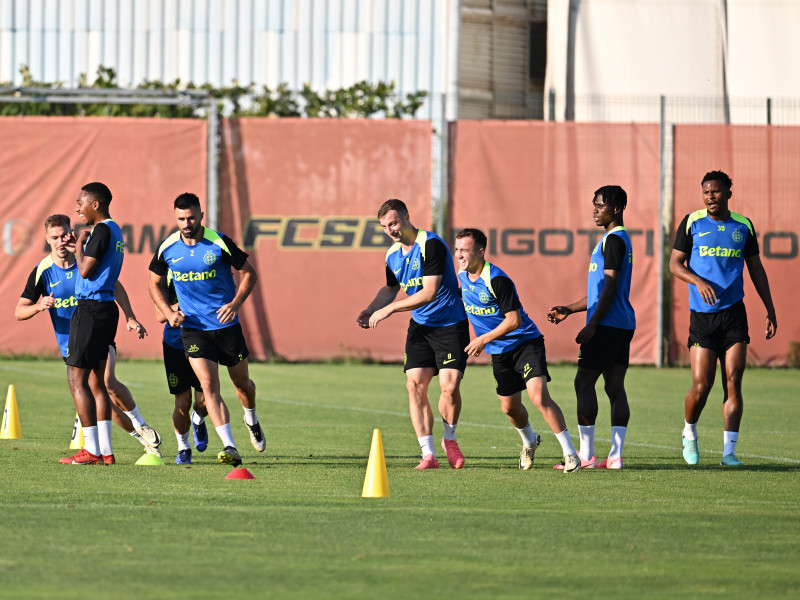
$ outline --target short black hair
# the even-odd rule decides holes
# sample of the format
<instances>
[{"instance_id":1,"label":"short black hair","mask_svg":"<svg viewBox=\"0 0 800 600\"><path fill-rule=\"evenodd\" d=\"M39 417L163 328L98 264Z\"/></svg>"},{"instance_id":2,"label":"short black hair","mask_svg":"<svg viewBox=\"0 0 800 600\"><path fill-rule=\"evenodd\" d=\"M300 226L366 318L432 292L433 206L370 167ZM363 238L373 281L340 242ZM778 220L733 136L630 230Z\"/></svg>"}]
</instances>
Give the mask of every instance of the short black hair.
<instances>
[{"instance_id":1,"label":"short black hair","mask_svg":"<svg viewBox=\"0 0 800 600\"><path fill-rule=\"evenodd\" d=\"M45 230L52 227L64 226L68 228L71 228L70 218L66 215L60 214L55 214L48 217L44 222Z\"/></svg>"},{"instance_id":2,"label":"short black hair","mask_svg":"<svg viewBox=\"0 0 800 600\"><path fill-rule=\"evenodd\" d=\"M608 205L613 210L618 209L625 210L627 203L627 195L625 191L621 186L615 185L606 185L595 191L593 198L599 195L603 198L604 203Z\"/></svg>"},{"instance_id":3,"label":"short black hair","mask_svg":"<svg viewBox=\"0 0 800 600\"><path fill-rule=\"evenodd\" d=\"M377 214L377 218L380 219L389 212L393 210L397 211L401 215L409 215L408 210L404 202L398 199L389 199L383 203L379 209Z\"/></svg>"},{"instance_id":4,"label":"short black hair","mask_svg":"<svg viewBox=\"0 0 800 600\"><path fill-rule=\"evenodd\" d=\"M486 249L487 245L487 237L481 230L473 228L463 228L456 235L456 239L461 239L467 237L471 237L474 241L478 249Z\"/></svg>"},{"instance_id":5,"label":"short black hair","mask_svg":"<svg viewBox=\"0 0 800 600\"><path fill-rule=\"evenodd\" d=\"M719 182L728 190L730 190L732 186L732 181L730 177L724 172L720 170L711 171L706 173L701 182L701 187L705 182L714 180Z\"/></svg>"},{"instance_id":6,"label":"short black hair","mask_svg":"<svg viewBox=\"0 0 800 600\"><path fill-rule=\"evenodd\" d=\"M105 184L98 182L94 182L84 185L81 189L86 195L90 196L99 203L106 213L112 200L112 195L110 190Z\"/></svg>"},{"instance_id":7,"label":"short black hair","mask_svg":"<svg viewBox=\"0 0 800 600\"><path fill-rule=\"evenodd\" d=\"M175 200L174 203L174 209L187 209L195 207L200 208L200 201L197 195L188 192L180 194Z\"/></svg>"}]
</instances>

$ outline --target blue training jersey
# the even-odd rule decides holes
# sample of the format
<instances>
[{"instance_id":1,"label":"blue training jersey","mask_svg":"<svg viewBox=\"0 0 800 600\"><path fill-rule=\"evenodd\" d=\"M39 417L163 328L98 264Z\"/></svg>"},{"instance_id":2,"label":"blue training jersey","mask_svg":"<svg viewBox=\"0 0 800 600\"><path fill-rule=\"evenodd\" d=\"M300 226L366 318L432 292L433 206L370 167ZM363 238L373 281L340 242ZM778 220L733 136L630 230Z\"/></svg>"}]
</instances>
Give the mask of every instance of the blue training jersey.
<instances>
[{"instance_id":1,"label":"blue training jersey","mask_svg":"<svg viewBox=\"0 0 800 600\"><path fill-rule=\"evenodd\" d=\"M744 298L743 275L745 259L760 253L753 223L747 218L737 213L731 212L729 218L724 221L715 220L708 216L706 208L689 214L684 218L676 234L674 248L688 255L687 268L712 285L719 300L713 305L706 304L693 284L689 284L689 310L708 313L716 312L732 306Z\"/></svg>"},{"instance_id":2,"label":"blue training jersey","mask_svg":"<svg viewBox=\"0 0 800 600\"><path fill-rule=\"evenodd\" d=\"M151 261L150 270L158 275L164 276L168 273L174 285L180 309L186 315L182 327L204 330L214 330L229 327L239 322L238 316L231 322L223 324L218 319L217 310L235 298L236 288L230 267L238 269L243 267L248 257L229 237L205 227L203 238L193 245L186 244L178 231L171 235L163 242Z\"/></svg>"},{"instance_id":3,"label":"blue training jersey","mask_svg":"<svg viewBox=\"0 0 800 600\"><path fill-rule=\"evenodd\" d=\"M600 294L605 282L605 269L619 271L618 283L614 298L611 306L598 324L611 327L631 330L636 328L635 313L629 299L630 294L632 271L632 244L625 228L619 226L606 233L592 252L589 269L587 288L587 324L596 310ZM611 242L611 235L620 240L624 245ZM606 248L607 244L611 246L616 246L612 255Z\"/></svg>"},{"instance_id":4,"label":"blue training jersey","mask_svg":"<svg viewBox=\"0 0 800 600\"><path fill-rule=\"evenodd\" d=\"M410 296L423 289L423 277L442 275L441 284L433 301L412 311L412 319L419 324L434 327L442 327L459 323L465 320L466 316L459 292L458 282L450 250L442 238L434 233L419 229L414 244L408 252L404 254L402 245L398 242L390 247L386 254L387 282L388 287L399 286Z\"/></svg>"},{"instance_id":5,"label":"blue training jersey","mask_svg":"<svg viewBox=\"0 0 800 600\"><path fill-rule=\"evenodd\" d=\"M63 357L67 357L70 326L70 320L77 304L75 293L76 282L80 279L76 263L65 270L54 263L52 258L49 254L34 268L29 277L21 297L25 298L35 303L43 296L49 296L52 292L54 299L54 307L48 310L53 326L60 351Z\"/></svg>"},{"instance_id":6,"label":"blue training jersey","mask_svg":"<svg viewBox=\"0 0 800 600\"><path fill-rule=\"evenodd\" d=\"M124 240L121 229L113 220L107 219L95 225L84 249L85 256L90 256L98 259L98 264L88 278L79 277L75 290L76 297L80 300L115 301L115 286L120 274L124 257Z\"/></svg>"},{"instance_id":7,"label":"blue training jersey","mask_svg":"<svg viewBox=\"0 0 800 600\"><path fill-rule=\"evenodd\" d=\"M516 310L520 310L521 324L517 329L485 345L485 351L489 354L499 354L512 350L524 341L541 337L540 331L521 306L515 286L507 274L498 267L486 261L479 278L474 281L470 280L466 271L460 270L458 274L461 285L462 300L468 317L475 331L476 336L480 336L496 328L504 319L507 313Z\"/></svg>"}]
</instances>

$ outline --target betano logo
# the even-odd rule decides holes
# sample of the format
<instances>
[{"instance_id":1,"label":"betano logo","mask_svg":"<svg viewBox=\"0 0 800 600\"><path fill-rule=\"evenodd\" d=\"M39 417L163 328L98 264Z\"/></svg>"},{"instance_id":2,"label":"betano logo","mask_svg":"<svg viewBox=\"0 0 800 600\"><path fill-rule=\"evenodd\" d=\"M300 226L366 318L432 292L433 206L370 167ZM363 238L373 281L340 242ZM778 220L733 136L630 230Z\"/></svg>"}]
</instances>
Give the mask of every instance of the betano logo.
<instances>
[{"instance_id":1,"label":"betano logo","mask_svg":"<svg viewBox=\"0 0 800 600\"><path fill-rule=\"evenodd\" d=\"M77 299L73 296L66 298L55 298L53 307L56 309L60 308L69 307L73 307L77 306Z\"/></svg>"},{"instance_id":2,"label":"betano logo","mask_svg":"<svg viewBox=\"0 0 800 600\"><path fill-rule=\"evenodd\" d=\"M699 246L699 254L701 257L706 256L729 257L740 258L742 257L742 250L740 249L732 248Z\"/></svg>"},{"instance_id":3,"label":"betano logo","mask_svg":"<svg viewBox=\"0 0 800 600\"><path fill-rule=\"evenodd\" d=\"M417 277L415 278L411 278L407 283L400 282L400 286L403 291L406 292L408 288L418 286L423 286L423 277Z\"/></svg>"},{"instance_id":4,"label":"betano logo","mask_svg":"<svg viewBox=\"0 0 800 600\"><path fill-rule=\"evenodd\" d=\"M195 281L202 281L214 278L216 275L216 270L212 269L211 271L203 272L190 271L188 272L171 271L173 280L186 282Z\"/></svg>"},{"instance_id":5,"label":"betano logo","mask_svg":"<svg viewBox=\"0 0 800 600\"><path fill-rule=\"evenodd\" d=\"M475 315L479 316L490 315L494 314L498 311L496 307L483 307L471 305L464 303L466 312Z\"/></svg>"}]
</instances>

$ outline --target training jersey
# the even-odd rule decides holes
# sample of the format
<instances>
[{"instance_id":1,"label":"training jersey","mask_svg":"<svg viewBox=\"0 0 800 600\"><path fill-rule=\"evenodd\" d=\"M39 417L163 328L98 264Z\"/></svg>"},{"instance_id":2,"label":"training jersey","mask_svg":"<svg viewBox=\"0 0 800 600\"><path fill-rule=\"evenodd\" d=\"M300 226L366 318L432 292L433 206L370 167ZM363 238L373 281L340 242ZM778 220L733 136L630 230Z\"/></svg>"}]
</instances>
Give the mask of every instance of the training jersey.
<instances>
[{"instance_id":1,"label":"training jersey","mask_svg":"<svg viewBox=\"0 0 800 600\"><path fill-rule=\"evenodd\" d=\"M149 266L150 271L160 276L168 275L174 284L180 310L186 315L181 327L203 330L215 330L232 326L239 322L238 315L231 322L223 324L218 321L217 310L234 299L236 291L231 268L240 269L245 265L248 256L227 236L205 227L203 238L193 245L188 245L183 241L179 232L175 232L164 241L155 254Z\"/></svg>"},{"instance_id":2,"label":"training jersey","mask_svg":"<svg viewBox=\"0 0 800 600\"><path fill-rule=\"evenodd\" d=\"M56 339L63 357L67 357L70 326L70 320L77 304L75 293L76 283L80 278L76 263L65 270L54 263L52 257L48 254L31 272L21 296L35 303L43 296L49 296L52 292L54 299L54 306L48 310L54 329Z\"/></svg>"},{"instance_id":3,"label":"training jersey","mask_svg":"<svg viewBox=\"0 0 800 600\"><path fill-rule=\"evenodd\" d=\"M124 240L121 229L113 220L107 219L95 225L84 247L84 255L98 260L98 264L88 278L79 277L75 290L75 294L78 300L115 301L115 286L120 274L124 257Z\"/></svg>"},{"instance_id":4,"label":"training jersey","mask_svg":"<svg viewBox=\"0 0 800 600\"><path fill-rule=\"evenodd\" d=\"M692 272L711 284L719 300L713 305L706 304L694 284L688 284L689 292L689 309L697 312L714 313L730 307L743 299L744 295L743 282L743 270L746 258L759 254L759 247L753 224L748 218L732 211L729 218L724 221L715 220L708 216L706 208L686 215L679 226L673 248L688 255L687 267Z\"/></svg>"},{"instance_id":5,"label":"training jersey","mask_svg":"<svg viewBox=\"0 0 800 600\"><path fill-rule=\"evenodd\" d=\"M459 293L458 281L453 264L452 254L443 239L434 233L419 229L413 247L404 255L402 245L398 242L390 247L386 255L386 283L389 288L399 286L410 296L423 289L423 276L442 276L441 284L433 301L412 311L413 320L423 326L442 327L462 322L467 318Z\"/></svg>"},{"instance_id":6,"label":"training jersey","mask_svg":"<svg viewBox=\"0 0 800 600\"><path fill-rule=\"evenodd\" d=\"M163 335L163 339L166 344L173 348L182 350L184 349L180 327L172 327L167 321L164 326ZM171 280L168 275L168 280L166 290L166 296L170 305L174 304L177 300L177 298L174 287Z\"/></svg>"},{"instance_id":7,"label":"training jersey","mask_svg":"<svg viewBox=\"0 0 800 600\"><path fill-rule=\"evenodd\" d=\"M630 294L632 270L632 245L625 227L619 226L607 232L593 250L590 261L587 288L587 315L586 322L588 323L595 311L605 282L605 270L619 271L618 283L614 298L609 309L599 322L599 325L631 330L636 328L635 313L629 299Z\"/></svg>"},{"instance_id":8,"label":"training jersey","mask_svg":"<svg viewBox=\"0 0 800 600\"><path fill-rule=\"evenodd\" d=\"M522 307L515 286L507 274L498 267L486 261L479 277L476 281L470 280L465 270L459 270L458 275L461 285L462 300L468 317L475 331L476 336L482 335L496 328L504 320L505 315L516 310L520 311L521 323L518 328L487 344L484 350L489 354L497 354L507 352L515 348L524 341L540 337L541 333Z\"/></svg>"}]
</instances>

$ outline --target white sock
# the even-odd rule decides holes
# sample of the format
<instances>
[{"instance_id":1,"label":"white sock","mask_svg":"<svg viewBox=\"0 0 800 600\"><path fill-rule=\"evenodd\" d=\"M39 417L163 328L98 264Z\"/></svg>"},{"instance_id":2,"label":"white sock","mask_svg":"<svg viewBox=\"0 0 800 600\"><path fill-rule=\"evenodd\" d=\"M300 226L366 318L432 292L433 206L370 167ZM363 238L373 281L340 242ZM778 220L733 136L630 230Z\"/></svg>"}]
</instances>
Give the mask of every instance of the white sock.
<instances>
[{"instance_id":1,"label":"white sock","mask_svg":"<svg viewBox=\"0 0 800 600\"><path fill-rule=\"evenodd\" d=\"M88 452L96 456L100 456L98 440L98 430L97 426L82 426L82 429L84 437L84 449Z\"/></svg>"},{"instance_id":2,"label":"white sock","mask_svg":"<svg viewBox=\"0 0 800 600\"><path fill-rule=\"evenodd\" d=\"M134 430L134 431L129 434L132 438L133 437L139 441L143 446L147 445L144 439Z\"/></svg>"},{"instance_id":3,"label":"white sock","mask_svg":"<svg viewBox=\"0 0 800 600\"><path fill-rule=\"evenodd\" d=\"M443 420L444 427L444 431L443 440L456 440L456 430L457 424L450 425L445 421Z\"/></svg>"},{"instance_id":4,"label":"white sock","mask_svg":"<svg viewBox=\"0 0 800 600\"><path fill-rule=\"evenodd\" d=\"M576 453L567 429L565 428L562 432L555 434L557 439L561 445L564 456L572 455L576 454Z\"/></svg>"},{"instance_id":5,"label":"white sock","mask_svg":"<svg viewBox=\"0 0 800 600\"><path fill-rule=\"evenodd\" d=\"M608 458L613 459L621 458L624 443L627 429L627 427L619 426L611 426L612 436L612 440L611 447Z\"/></svg>"},{"instance_id":6,"label":"white sock","mask_svg":"<svg viewBox=\"0 0 800 600\"><path fill-rule=\"evenodd\" d=\"M537 435L533 429L530 423L526 427L522 429L516 428L519 433L521 437L523 442L523 446L530 448L535 445L536 435Z\"/></svg>"},{"instance_id":7,"label":"white sock","mask_svg":"<svg viewBox=\"0 0 800 600\"><path fill-rule=\"evenodd\" d=\"M136 429L140 428L146 422L142 417L139 411L138 406L135 405L131 411L123 411L129 418Z\"/></svg>"},{"instance_id":8,"label":"white sock","mask_svg":"<svg viewBox=\"0 0 800 600\"><path fill-rule=\"evenodd\" d=\"M418 437L418 441L421 448L422 456L424 457L430 454L431 455L435 456L434 448L433 443L433 436L426 436Z\"/></svg>"},{"instance_id":9,"label":"white sock","mask_svg":"<svg viewBox=\"0 0 800 600\"><path fill-rule=\"evenodd\" d=\"M244 408L244 418L247 425L251 426L255 425L258 421L255 408L252 409Z\"/></svg>"},{"instance_id":10,"label":"white sock","mask_svg":"<svg viewBox=\"0 0 800 600\"><path fill-rule=\"evenodd\" d=\"M586 426L579 425L580 450L579 454L582 460L588 461L595 455L594 442L594 433L595 427L594 425Z\"/></svg>"},{"instance_id":11,"label":"white sock","mask_svg":"<svg viewBox=\"0 0 800 600\"><path fill-rule=\"evenodd\" d=\"M685 439L690 440L697 440L698 436L697 435L697 424L691 424L685 421L685 424L682 435Z\"/></svg>"},{"instance_id":12,"label":"white sock","mask_svg":"<svg viewBox=\"0 0 800 600\"><path fill-rule=\"evenodd\" d=\"M231 446L235 448L236 447L234 442L231 428L230 423L226 424L215 428L215 429L223 444L223 447Z\"/></svg>"},{"instance_id":13,"label":"white sock","mask_svg":"<svg viewBox=\"0 0 800 600\"><path fill-rule=\"evenodd\" d=\"M176 431L175 434L177 439L178 445L178 450L184 450L191 449L189 442L189 438L190 432L188 431L182 434Z\"/></svg>"},{"instance_id":14,"label":"white sock","mask_svg":"<svg viewBox=\"0 0 800 600\"><path fill-rule=\"evenodd\" d=\"M101 454L107 456L113 454L112 445L112 436L111 432L112 424L111 420L97 421L98 441L99 447Z\"/></svg>"},{"instance_id":15,"label":"white sock","mask_svg":"<svg viewBox=\"0 0 800 600\"><path fill-rule=\"evenodd\" d=\"M199 425L203 424L204 420L204 417L202 417L194 411L192 411L191 416L192 423L195 425Z\"/></svg>"},{"instance_id":16,"label":"white sock","mask_svg":"<svg viewBox=\"0 0 800 600\"><path fill-rule=\"evenodd\" d=\"M724 442L723 455L735 454L735 447L738 440L738 436L739 432L728 431L724 431Z\"/></svg>"}]
</instances>

